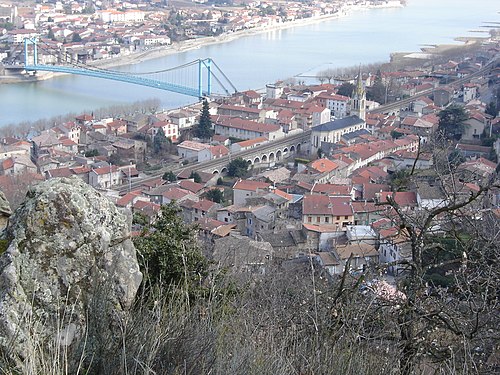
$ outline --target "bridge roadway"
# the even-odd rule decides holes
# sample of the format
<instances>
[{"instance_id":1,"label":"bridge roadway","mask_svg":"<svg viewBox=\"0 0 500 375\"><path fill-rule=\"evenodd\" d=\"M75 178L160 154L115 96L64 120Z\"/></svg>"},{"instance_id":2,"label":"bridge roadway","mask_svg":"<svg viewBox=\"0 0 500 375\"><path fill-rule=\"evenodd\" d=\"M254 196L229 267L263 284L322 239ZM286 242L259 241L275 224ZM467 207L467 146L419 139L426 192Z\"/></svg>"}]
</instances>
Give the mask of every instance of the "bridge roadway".
<instances>
[{"instance_id":1,"label":"bridge roadway","mask_svg":"<svg viewBox=\"0 0 500 375\"><path fill-rule=\"evenodd\" d=\"M46 71L62 73L83 75L93 77L107 79L140 85L159 89L174 92L181 94L195 97L199 97L204 95L208 95L211 93L200 93L199 90L154 79L146 78L132 75L116 71L108 71L100 69L90 69L76 68L68 66L35 64L37 65L25 65L24 68L27 71Z\"/></svg>"},{"instance_id":2,"label":"bridge roadway","mask_svg":"<svg viewBox=\"0 0 500 375\"><path fill-rule=\"evenodd\" d=\"M284 150L287 146L290 151L291 145L305 144L309 145L311 134L311 129L307 131L280 139L254 148L237 153L233 153L224 157L199 163L197 162L192 164L188 167L184 166L171 170L176 174L184 169L198 171L223 172L228 163L233 159L240 157L246 160L252 160L252 164L257 156L261 160L263 155L269 155L272 151L275 156L278 150ZM467 76L456 80L450 84L427 90L408 98L392 103L383 105L366 113L387 113L394 109L399 109L421 97L430 95L439 89L448 88L468 82L472 78L480 76L494 66L500 59L495 58L478 71ZM156 179L165 172L161 171L139 181L135 181L131 183L124 184L118 189L122 194L141 185L142 183ZM288 157L293 153L289 151L286 155L282 157Z\"/></svg>"}]
</instances>

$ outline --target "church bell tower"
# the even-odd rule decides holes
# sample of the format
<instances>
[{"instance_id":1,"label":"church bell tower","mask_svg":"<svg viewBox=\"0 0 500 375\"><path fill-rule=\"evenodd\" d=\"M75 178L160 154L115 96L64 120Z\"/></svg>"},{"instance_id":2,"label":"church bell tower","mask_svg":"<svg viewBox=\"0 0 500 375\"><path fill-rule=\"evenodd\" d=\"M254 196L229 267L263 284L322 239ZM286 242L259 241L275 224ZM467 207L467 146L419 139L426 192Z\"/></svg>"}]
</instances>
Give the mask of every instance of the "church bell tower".
<instances>
[{"instance_id":1,"label":"church bell tower","mask_svg":"<svg viewBox=\"0 0 500 375\"><path fill-rule=\"evenodd\" d=\"M362 120L366 120L366 94L365 89L362 82L362 78L361 69L359 69L356 86L353 91L350 102L351 108L351 115L355 115L362 119Z\"/></svg>"}]
</instances>

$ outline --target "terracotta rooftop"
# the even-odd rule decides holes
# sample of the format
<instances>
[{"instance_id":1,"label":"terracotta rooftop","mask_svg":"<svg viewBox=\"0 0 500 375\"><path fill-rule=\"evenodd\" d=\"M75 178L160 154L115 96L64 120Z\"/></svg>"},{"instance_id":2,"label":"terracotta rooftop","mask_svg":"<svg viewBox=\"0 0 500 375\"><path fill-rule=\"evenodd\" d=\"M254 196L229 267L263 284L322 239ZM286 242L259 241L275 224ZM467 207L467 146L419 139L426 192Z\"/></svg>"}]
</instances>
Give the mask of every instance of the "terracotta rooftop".
<instances>
[{"instance_id":1,"label":"terracotta rooftop","mask_svg":"<svg viewBox=\"0 0 500 375\"><path fill-rule=\"evenodd\" d=\"M247 180L238 180L233 186L233 190L237 189L239 190L254 191L254 192L258 190L259 189L263 190L269 188L271 185L268 183L259 181Z\"/></svg>"},{"instance_id":2,"label":"terracotta rooftop","mask_svg":"<svg viewBox=\"0 0 500 375\"><path fill-rule=\"evenodd\" d=\"M350 216L354 214L351 206L351 201L350 197L340 197L314 194L309 195L305 195L303 199L303 215L321 215L344 216Z\"/></svg>"}]
</instances>

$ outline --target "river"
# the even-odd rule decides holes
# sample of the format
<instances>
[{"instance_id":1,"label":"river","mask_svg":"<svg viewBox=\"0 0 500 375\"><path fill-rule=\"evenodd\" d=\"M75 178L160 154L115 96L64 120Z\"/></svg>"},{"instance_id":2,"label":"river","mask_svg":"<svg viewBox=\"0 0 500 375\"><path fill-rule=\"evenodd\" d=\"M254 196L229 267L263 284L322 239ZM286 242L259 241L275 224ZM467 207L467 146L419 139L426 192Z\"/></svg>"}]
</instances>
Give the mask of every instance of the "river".
<instances>
[{"instance_id":1,"label":"river","mask_svg":"<svg viewBox=\"0 0 500 375\"><path fill-rule=\"evenodd\" d=\"M198 49L159 58L120 68L133 72L153 71L183 64L199 58L212 57L239 90L264 87L266 83L270 83L323 67L340 67L389 60L390 52L407 51L419 51L421 46L432 44L453 44L456 36L477 36L484 22L499 22L500 3L496 0L408 0L405 8L372 9L353 12L349 16L308 25L246 36L229 42L205 46ZM145 87L106 80L73 75L54 78L50 80L32 83L0 85L0 126L25 121L32 121L72 112L79 113L108 105L129 103L150 98L159 98L164 108L173 108L193 102L193 98Z\"/></svg>"}]
</instances>

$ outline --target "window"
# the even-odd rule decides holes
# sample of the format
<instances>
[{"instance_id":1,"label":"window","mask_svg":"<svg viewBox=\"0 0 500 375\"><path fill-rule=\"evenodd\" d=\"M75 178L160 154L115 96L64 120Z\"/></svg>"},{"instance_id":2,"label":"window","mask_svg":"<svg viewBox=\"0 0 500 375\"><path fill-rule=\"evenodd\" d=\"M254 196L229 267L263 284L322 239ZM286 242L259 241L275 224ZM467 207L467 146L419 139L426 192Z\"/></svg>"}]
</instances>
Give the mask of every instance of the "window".
<instances>
[{"instance_id":1,"label":"window","mask_svg":"<svg viewBox=\"0 0 500 375\"><path fill-rule=\"evenodd\" d=\"M319 215L316 219L316 222L319 223L320 223L320 219Z\"/></svg>"},{"instance_id":2,"label":"window","mask_svg":"<svg viewBox=\"0 0 500 375\"><path fill-rule=\"evenodd\" d=\"M339 221L340 220L340 216L337 216L336 220Z\"/></svg>"},{"instance_id":3,"label":"window","mask_svg":"<svg viewBox=\"0 0 500 375\"><path fill-rule=\"evenodd\" d=\"M343 217L347 220L348 218L348 216Z\"/></svg>"},{"instance_id":4,"label":"window","mask_svg":"<svg viewBox=\"0 0 500 375\"><path fill-rule=\"evenodd\" d=\"M312 221L312 217L308 217L308 223L311 223Z\"/></svg>"},{"instance_id":5,"label":"window","mask_svg":"<svg viewBox=\"0 0 500 375\"><path fill-rule=\"evenodd\" d=\"M329 217L325 217L325 223L328 223L329 221Z\"/></svg>"}]
</instances>

